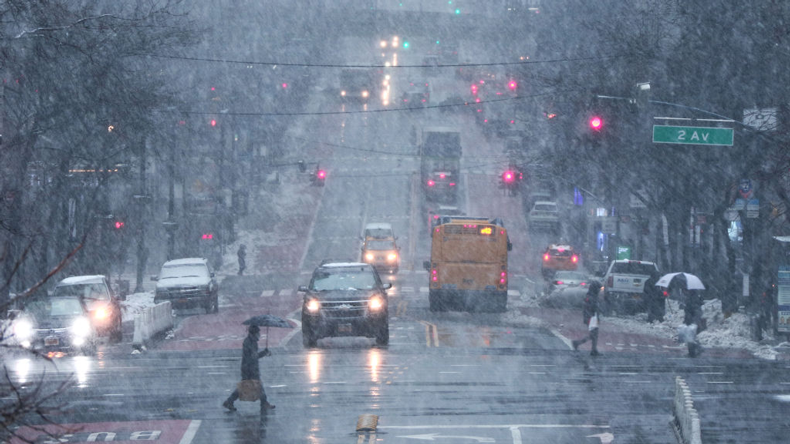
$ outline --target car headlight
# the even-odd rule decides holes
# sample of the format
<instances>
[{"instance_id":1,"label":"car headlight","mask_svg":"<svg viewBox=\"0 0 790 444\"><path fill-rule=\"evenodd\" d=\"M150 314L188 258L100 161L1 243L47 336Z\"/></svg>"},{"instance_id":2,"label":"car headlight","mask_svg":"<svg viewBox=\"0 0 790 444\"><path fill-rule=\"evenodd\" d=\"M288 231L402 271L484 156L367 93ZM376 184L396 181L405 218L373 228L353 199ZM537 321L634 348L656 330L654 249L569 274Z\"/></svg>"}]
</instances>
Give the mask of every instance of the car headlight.
<instances>
[{"instance_id":1,"label":"car headlight","mask_svg":"<svg viewBox=\"0 0 790 444\"><path fill-rule=\"evenodd\" d=\"M31 338L34 332L34 328L33 324L30 320L26 319L18 319L14 324L13 331L16 338L21 341L24 341Z\"/></svg>"},{"instance_id":2,"label":"car headlight","mask_svg":"<svg viewBox=\"0 0 790 444\"><path fill-rule=\"evenodd\" d=\"M383 308L384 304L384 302L381 297L377 296L374 296L370 298L369 303L369 309L372 311L379 311Z\"/></svg>"},{"instance_id":3,"label":"car headlight","mask_svg":"<svg viewBox=\"0 0 790 444\"><path fill-rule=\"evenodd\" d=\"M365 90L366 91L362 91L362 97L365 98L369 97L369 92Z\"/></svg>"},{"instance_id":4,"label":"car headlight","mask_svg":"<svg viewBox=\"0 0 790 444\"><path fill-rule=\"evenodd\" d=\"M319 311L321 306L320 302L316 299L312 299L308 301L307 300L306 307L309 312L315 313Z\"/></svg>"},{"instance_id":5,"label":"car headlight","mask_svg":"<svg viewBox=\"0 0 790 444\"><path fill-rule=\"evenodd\" d=\"M397 253L389 253L387 257L388 261L393 261L397 260L398 257Z\"/></svg>"},{"instance_id":6,"label":"car headlight","mask_svg":"<svg viewBox=\"0 0 790 444\"><path fill-rule=\"evenodd\" d=\"M93 317L97 320L102 320L106 319L109 315L109 311L107 307L99 307L93 311Z\"/></svg>"},{"instance_id":7,"label":"car headlight","mask_svg":"<svg viewBox=\"0 0 790 444\"><path fill-rule=\"evenodd\" d=\"M371 261L374 259L374 255L371 253L366 253L365 256L366 260Z\"/></svg>"},{"instance_id":8,"label":"car headlight","mask_svg":"<svg viewBox=\"0 0 790 444\"><path fill-rule=\"evenodd\" d=\"M341 96L344 97L346 96L346 91L344 90L343 89L340 93Z\"/></svg>"},{"instance_id":9,"label":"car headlight","mask_svg":"<svg viewBox=\"0 0 790 444\"><path fill-rule=\"evenodd\" d=\"M88 318L84 317L78 317L74 322L71 327L71 333L76 337L80 337L84 338L90 335L92 330L91 324Z\"/></svg>"}]
</instances>

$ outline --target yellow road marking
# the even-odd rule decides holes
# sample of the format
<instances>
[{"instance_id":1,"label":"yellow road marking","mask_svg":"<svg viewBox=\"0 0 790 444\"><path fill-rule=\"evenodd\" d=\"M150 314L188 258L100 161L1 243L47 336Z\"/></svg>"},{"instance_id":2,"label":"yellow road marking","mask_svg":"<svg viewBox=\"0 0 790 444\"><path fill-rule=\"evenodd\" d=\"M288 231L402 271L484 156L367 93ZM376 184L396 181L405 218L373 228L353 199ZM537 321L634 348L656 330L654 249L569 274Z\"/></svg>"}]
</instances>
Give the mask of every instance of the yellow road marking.
<instances>
[{"instance_id":1,"label":"yellow road marking","mask_svg":"<svg viewBox=\"0 0 790 444\"><path fill-rule=\"evenodd\" d=\"M435 325L426 321L420 321L426 328L426 346L429 347L433 346L434 348L439 346L438 334L438 330Z\"/></svg>"}]
</instances>

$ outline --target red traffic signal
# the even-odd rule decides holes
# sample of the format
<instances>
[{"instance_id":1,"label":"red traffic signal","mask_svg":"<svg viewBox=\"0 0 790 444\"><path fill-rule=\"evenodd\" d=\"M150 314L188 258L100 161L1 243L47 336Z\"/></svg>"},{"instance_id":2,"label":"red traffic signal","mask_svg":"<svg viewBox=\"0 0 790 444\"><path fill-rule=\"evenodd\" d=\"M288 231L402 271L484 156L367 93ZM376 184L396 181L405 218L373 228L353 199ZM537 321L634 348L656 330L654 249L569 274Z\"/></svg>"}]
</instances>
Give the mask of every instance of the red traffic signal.
<instances>
[{"instance_id":1,"label":"red traffic signal","mask_svg":"<svg viewBox=\"0 0 790 444\"><path fill-rule=\"evenodd\" d=\"M124 228L125 224L123 221L115 221L114 225L115 229L121 230L120 229Z\"/></svg>"},{"instance_id":2,"label":"red traffic signal","mask_svg":"<svg viewBox=\"0 0 790 444\"><path fill-rule=\"evenodd\" d=\"M512 91L517 89L517 82L514 80L510 80L508 84L508 88Z\"/></svg>"},{"instance_id":3,"label":"red traffic signal","mask_svg":"<svg viewBox=\"0 0 790 444\"><path fill-rule=\"evenodd\" d=\"M603 128L604 123L602 118L598 116L592 116L589 121L589 125L592 130L599 131Z\"/></svg>"},{"instance_id":4,"label":"red traffic signal","mask_svg":"<svg viewBox=\"0 0 790 444\"><path fill-rule=\"evenodd\" d=\"M210 126L215 127L217 125L217 121L215 119L211 119L209 123L210 123Z\"/></svg>"},{"instance_id":5,"label":"red traffic signal","mask_svg":"<svg viewBox=\"0 0 790 444\"><path fill-rule=\"evenodd\" d=\"M507 183L512 183L515 179L515 175L513 171L505 171L502 176L502 180Z\"/></svg>"},{"instance_id":6,"label":"red traffic signal","mask_svg":"<svg viewBox=\"0 0 790 444\"><path fill-rule=\"evenodd\" d=\"M478 90L478 86L476 84L472 84L471 87L471 92L473 95L477 94Z\"/></svg>"},{"instance_id":7,"label":"red traffic signal","mask_svg":"<svg viewBox=\"0 0 790 444\"><path fill-rule=\"evenodd\" d=\"M318 170L316 173L316 177L319 179L325 179L327 174L325 170Z\"/></svg>"}]
</instances>

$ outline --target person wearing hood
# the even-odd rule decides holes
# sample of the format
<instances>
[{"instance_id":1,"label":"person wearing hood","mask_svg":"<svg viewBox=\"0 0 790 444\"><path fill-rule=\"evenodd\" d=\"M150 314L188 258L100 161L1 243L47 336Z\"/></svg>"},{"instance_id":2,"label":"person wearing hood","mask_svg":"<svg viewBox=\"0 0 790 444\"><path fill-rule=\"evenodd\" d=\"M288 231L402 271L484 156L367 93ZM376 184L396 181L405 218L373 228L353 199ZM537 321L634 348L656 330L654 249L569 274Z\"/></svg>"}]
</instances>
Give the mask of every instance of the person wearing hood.
<instances>
[{"instance_id":1,"label":"person wearing hood","mask_svg":"<svg viewBox=\"0 0 790 444\"><path fill-rule=\"evenodd\" d=\"M243 381L251 380L260 381L260 372L258 360L263 357L272 355L268 348L258 352L258 342L260 338L260 328L256 325L251 325L248 330L248 334L243 343L243 349L241 367L241 377ZM264 389L261 383L260 388L260 403L261 413L268 409L273 409L276 407L269 403ZM237 388L222 405L224 407L231 411L235 411L234 402L239 399L239 392Z\"/></svg>"},{"instance_id":2,"label":"person wearing hood","mask_svg":"<svg viewBox=\"0 0 790 444\"><path fill-rule=\"evenodd\" d=\"M585 343L589 340L592 342L591 356L599 356L600 354L597 349L599 326L598 328L599 314L598 299L601 288L601 283L596 281L591 281L587 294L584 301L583 310L583 322L588 328L588 335L580 339L572 341L573 350L578 350L579 346Z\"/></svg>"}]
</instances>

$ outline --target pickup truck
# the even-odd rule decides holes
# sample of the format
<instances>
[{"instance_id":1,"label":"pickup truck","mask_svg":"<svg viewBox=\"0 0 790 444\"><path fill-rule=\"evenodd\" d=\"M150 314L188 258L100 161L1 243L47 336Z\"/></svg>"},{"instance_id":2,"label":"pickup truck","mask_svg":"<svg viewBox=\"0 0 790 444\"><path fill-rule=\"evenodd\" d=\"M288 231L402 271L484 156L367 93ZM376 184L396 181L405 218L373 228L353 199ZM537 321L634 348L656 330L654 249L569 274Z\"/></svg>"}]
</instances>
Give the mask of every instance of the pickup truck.
<instances>
[{"instance_id":1,"label":"pickup truck","mask_svg":"<svg viewBox=\"0 0 790 444\"><path fill-rule=\"evenodd\" d=\"M658 279L659 271L655 263L644 261L622 260L614 260L610 265L605 275L604 284L604 299L607 312L613 309L617 311L636 312L644 310L646 301L644 295L646 282L651 278Z\"/></svg>"},{"instance_id":2,"label":"pickup truck","mask_svg":"<svg viewBox=\"0 0 790 444\"><path fill-rule=\"evenodd\" d=\"M550 201L537 201L534 204L528 215L529 229L532 231L550 231L555 233L559 233L560 218L557 203Z\"/></svg>"}]
</instances>

